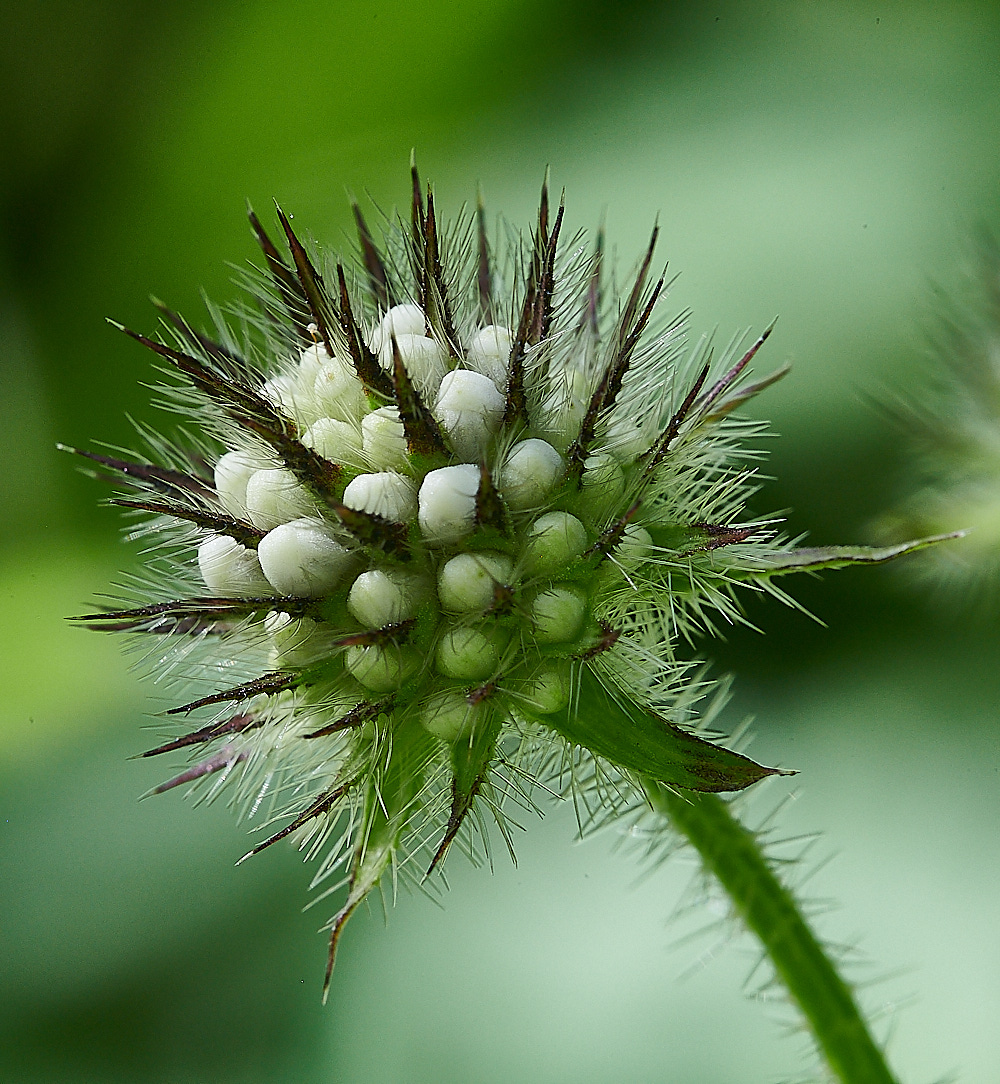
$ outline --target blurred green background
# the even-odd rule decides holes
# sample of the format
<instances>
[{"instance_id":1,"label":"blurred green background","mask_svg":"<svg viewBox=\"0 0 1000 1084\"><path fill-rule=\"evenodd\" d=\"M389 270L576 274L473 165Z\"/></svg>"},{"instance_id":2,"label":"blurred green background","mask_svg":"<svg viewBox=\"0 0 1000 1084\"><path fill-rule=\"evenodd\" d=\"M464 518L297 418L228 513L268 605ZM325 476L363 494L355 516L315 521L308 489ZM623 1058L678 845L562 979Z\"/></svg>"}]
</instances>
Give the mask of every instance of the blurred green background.
<instances>
[{"instance_id":1,"label":"blurred green background","mask_svg":"<svg viewBox=\"0 0 1000 1084\"><path fill-rule=\"evenodd\" d=\"M347 187L388 207L405 200L410 147L452 211L482 184L490 208L526 223L546 164L574 225L606 224L624 266L631 266L658 213L678 310L691 305L695 333L718 327L722 336L781 317L759 371L792 360L794 372L757 407L777 430L758 511L790 507L789 526L820 543L868 540L870 520L906 486L900 439L868 401L874 392L918 380L931 281L954 282L977 224L1000 228L1000 11L994 2L597 3L566 0L394 1L15 0L0 12L0 462L0 1078L13 1082L607 1082L779 1081L808 1068L803 1039L785 1035L788 1010L743 990L757 951L744 939L722 947L713 931L676 944L723 913L716 904L668 922L694 868L682 858L637 883L637 866L609 834L575 847L568 810L523 834L516 870L499 854L494 876L453 859L444 907L408 897L384 921L377 907L354 919L343 944L328 1008L319 1006L325 913L302 911L310 871L279 849L234 870L247 839L222 805L195 811L176 795L136 804L166 768L126 759L148 745L157 691L130 673L118 643L64 627L139 556L118 541L119 519L54 444L133 443L127 415L157 423L147 397L153 357L107 328L106 315L151 332L150 291L197 321L201 289L218 302L234 297L231 267L254 254L243 210L248 196L268 221L273 196L313 235L338 246L349 227ZM768 636L740 631L706 649L738 682L729 722L756 715L755 756L802 770L755 797L747 815L761 817L792 793L776 819L778 834L822 833L802 868L809 898L839 905L816 921L844 950L903 1079L993 1082L1000 1076L1000 847L997 840L999 621L961 601L941 608L903 567L834 574L795 585L797 594L828 626L750 599L749 615Z\"/></svg>"}]
</instances>

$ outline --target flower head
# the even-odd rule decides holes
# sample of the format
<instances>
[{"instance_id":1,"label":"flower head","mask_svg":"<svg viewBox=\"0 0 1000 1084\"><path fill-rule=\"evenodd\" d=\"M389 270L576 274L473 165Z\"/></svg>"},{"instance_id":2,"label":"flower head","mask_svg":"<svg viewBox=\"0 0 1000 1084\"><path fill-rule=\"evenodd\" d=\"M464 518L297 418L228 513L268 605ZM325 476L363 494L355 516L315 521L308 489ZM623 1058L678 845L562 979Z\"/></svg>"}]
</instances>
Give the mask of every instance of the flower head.
<instances>
[{"instance_id":1,"label":"flower head","mask_svg":"<svg viewBox=\"0 0 1000 1084\"><path fill-rule=\"evenodd\" d=\"M166 342L127 332L166 361L168 400L202 435L186 452L159 443L162 465L83 452L133 490L115 502L149 517L143 527L165 541L155 560L168 571L158 599L81 619L90 627L145 635L170 649L155 656L171 667L198 659L209 692L166 713L198 722L145 755L192 748L198 759L157 790L208 778L227 784L255 816L280 825L252 854L289 835L321 864L316 880L346 887L346 899L331 920L330 968L343 923L383 878L429 878L457 838L472 852L486 841L489 816L507 838L506 806L533 803L536 792L573 790L594 818L649 781L696 790L738 790L775 771L707 741L686 724L707 687L702 669L678 656L677 645L717 617L738 619L734 586L767 587L783 572L893 556L893 551L795 550L775 538L772 523L745 518L754 476L740 441L758 427L734 419L732 411L779 375L748 384L749 364L768 334L715 360L709 343L685 348L683 321L659 318L665 280L652 271L656 231L625 295L611 297L602 276L602 246L567 234L562 203L553 216L545 189L531 236L491 244L482 209L445 231L414 169L410 221L387 220L379 247L356 206L360 258L346 265L304 245L279 210L289 256L282 254L251 211L266 266L246 279L252 302L206 336L161 305Z\"/></svg>"}]
</instances>

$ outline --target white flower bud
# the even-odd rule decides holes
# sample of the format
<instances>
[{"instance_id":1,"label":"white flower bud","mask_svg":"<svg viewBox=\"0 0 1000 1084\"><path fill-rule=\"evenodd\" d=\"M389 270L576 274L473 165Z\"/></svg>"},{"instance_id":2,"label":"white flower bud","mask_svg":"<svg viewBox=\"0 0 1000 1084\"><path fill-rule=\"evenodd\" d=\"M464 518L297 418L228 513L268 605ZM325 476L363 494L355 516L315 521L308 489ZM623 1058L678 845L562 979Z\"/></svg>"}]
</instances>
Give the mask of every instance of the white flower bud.
<instances>
[{"instance_id":1,"label":"white flower bud","mask_svg":"<svg viewBox=\"0 0 1000 1084\"><path fill-rule=\"evenodd\" d=\"M356 423L367 407L364 389L350 361L336 357L325 362L317 371L312 386L312 392L308 406L313 418L330 417L343 421Z\"/></svg>"},{"instance_id":2,"label":"white flower bud","mask_svg":"<svg viewBox=\"0 0 1000 1084\"><path fill-rule=\"evenodd\" d=\"M407 463L407 444L403 427L396 407L383 407L368 414L363 418L361 423L364 453L373 468L383 470L406 467Z\"/></svg>"},{"instance_id":3,"label":"white flower bud","mask_svg":"<svg viewBox=\"0 0 1000 1084\"><path fill-rule=\"evenodd\" d=\"M464 613L485 611L493 603L495 586L509 584L513 569L513 561L504 554L485 552L459 554L449 560L441 567L438 577L438 594L441 605L445 610Z\"/></svg>"},{"instance_id":4,"label":"white flower bud","mask_svg":"<svg viewBox=\"0 0 1000 1084\"><path fill-rule=\"evenodd\" d=\"M262 464L259 458L246 451L231 451L222 455L216 464L214 472L215 487L223 508L234 518L245 519L247 515L246 496L248 482L252 475L261 469Z\"/></svg>"},{"instance_id":5,"label":"white flower bud","mask_svg":"<svg viewBox=\"0 0 1000 1084\"><path fill-rule=\"evenodd\" d=\"M448 370L448 360L446 354L435 340L422 334L397 334L396 342L404 367L422 398L429 403L433 401L443 377ZM391 339L383 343L379 353L379 361L383 368L391 372L394 364L392 344Z\"/></svg>"},{"instance_id":6,"label":"white flower bud","mask_svg":"<svg viewBox=\"0 0 1000 1084\"><path fill-rule=\"evenodd\" d=\"M337 542L319 521L308 519L298 519L278 526L268 532L258 545L258 554L261 568L271 585L282 595L302 597L317 597L329 592L341 578L352 558L351 552Z\"/></svg>"},{"instance_id":7,"label":"white flower bud","mask_svg":"<svg viewBox=\"0 0 1000 1084\"><path fill-rule=\"evenodd\" d=\"M359 465L363 460L362 440L360 432L356 426L347 422L326 417L317 420L304 434L302 438L303 443L334 463Z\"/></svg>"},{"instance_id":8,"label":"white flower bud","mask_svg":"<svg viewBox=\"0 0 1000 1084\"><path fill-rule=\"evenodd\" d=\"M558 451L545 441L533 437L515 444L501 468L499 476L499 487L506 503L512 510L521 511L541 505L552 490L563 473L564 465L562 457Z\"/></svg>"},{"instance_id":9,"label":"white flower bud","mask_svg":"<svg viewBox=\"0 0 1000 1084\"><path fill-rule=\"evenodd\" d=\"M422 592L413 575L396 570L375 570L365 572L356 578L350 590L347 601L347 609L363 626L373 630L408 620L415 615Z\"/></svg>"},{"instance_id":10,"label":"white flower bud","mask_svg":"<svg viewBox=\"0 0 1000 1084\"><path fill-rule=\"evenodd\" d=\"M559 643L574 639L580 631L586 612L586 601L582 592L570 586L560 585L537 595L531 604L530 615L534 628L536 641L540 643Z\"/></svg>"},{"instance_id":11,"label":"white flower bud","mask_svg":"<svg viewBox=\"0 0 1000 1084\"><path fill-rule=\"evenodd\" d=\"M480 469L470 463L431 470L425 477L418 492L419 523L425 539L430 542L445 543L454 541L471 531L475 523L476 499L480 483Z\"/></svg>"},{"instance_id":12,"label":"white flower bud","mask_svg":"<svg viewBox=\"0 0 1000 1084\"><path fill-rule=\"evenodd\" d=\"M330 356L327 352L324 344L316 343L302 350L298 360L298 375L301 382L307 386L314 381L319 369L330 360Z\"/></svg>"},{"instance_id":13,"label":"white flower bud","mask_svg":"<svg viewBox=\"0 0 1000 1084\"><path fill-rule=\"evenodd\" d=\"M198 562L201 575L208 589L217 595L225 597L265 597L274 595L274 589L265 578L256 552L243 546L227 535L215 535L204 540L198 547Z\"/></svg>"},{"instance_id":14,"label":"white flower bud","mask_svg":"<svg viewBox=\"0 0 1000 1084\"><path fill-rule=\"evenodd\" d=\"M435 736L452 743L470 731L479 711L478 706L470 704L466 696L455 690L449 690L432 697L421 711L420 720L425 729Z\"/></svg>"},{"instance_id":15,"label":"white flower bud","mask_svg":"<svg viewBox=\"0 0 1000 1084\"><path fill-rule=\"evenodd\" d=\"M312 497L298 482L292 472L283 468L257 470L248 480L246 492L246 511L250 520L255 526L267 530L289 521L316 513Z\"/></svg>"},{"instance_id":16,"label":"white flower bud","mask_svg":"<svg viewBox=\"0 0 1000 1084\"><path fill-rule=\"evenodd\" d=\"M408 522L417 514L417 496L414 484L411 480L395 472L380 472L358 475L344 489L343 503L353 509L377 515L395 522Z\"/></svg>"},{"instance_id":17,"label":"white flower bud","mask_svg":"<svg viewBox=\"0 0 1000 1084\"><path fill-rule=\"evenodd\" d=\"M262 390L264 397L289 416L296 416L296 405L300 398L300 384L296 376L292 374L279 374L268 379L264 384Z\"/></svg>"},{"instance_id":18,"label":"white flower bud","mask_svg":"<svg viewBox=\"0 0 1000 1084\"><path fill-rule=\"evenodd\" d=\"M490 438L497 430L502 420L505 404L504 396L490 379L469 369L456 369L446 374L442 380L433 414L449 435L455 451L464 459L476 461L481 459Z\"/></svg>"},{"instance_id":19,"label":"white flower bud","mask_svg":"<svg viewBox=\"0 0 1000 1084\"><path fill-rule=\"evenodd\" d=\"M586 530L580 520L567 512L555 511L540 516L532 525L528 533L528 541L525 551L524 562L527 572L538 575L547 575L558 571L585 552L588 542Z\"/></svg>"},{"instance_id":20,"label":"white flower bud","mask_svg":"<svg viewBox=\"0 0 1000 1084\"><path fill-rule=\"evenodd\" d=\"M500 389L506 389L509 373L509 361L512 343L512 335L508 328L498 325L489 325L477 331L468 345L466 361L469 368L487 377Z\"/></svg>"},{"instance_id":21,"label":"white flower bud","mask_svg":"<svg viewBox=\"0 0 1000 1084\"><path fill-rule=\"evenodd\" d=\"M393 306L385 313L374 330L369 341L370 350L379 355L385 346L391 342L392 334L398 339L403 335L426 335L426 319L421 307L410 303Z\"/></svg>"},{"instance_id":22,"label":"white flower bud","mask_svg":"<svg viewBox=\"0 0 1000 1084\"><path fill-rule=\"evenodd\" d=\"M486 679L494 674L499 664L499 654L495 645L485 634L476 629L464 628L454 628L445 633L439 642L436 654L436 664L439 672L451 678L473 681Z\"/></svg>"},{"instance_id":23,"label":"white flower bud","mask_svg":"<svg viewBox=\"0 0 1000 1084\"><path fill-rule=\"evenodd\" d=\"M345 654L345 669L361 684L372 691L380 693L395 691L416 672L420 664L420 657L412 647L393 645L374 645L364 646L356 645L348 648Z\"/></svg>"}]
</instances>

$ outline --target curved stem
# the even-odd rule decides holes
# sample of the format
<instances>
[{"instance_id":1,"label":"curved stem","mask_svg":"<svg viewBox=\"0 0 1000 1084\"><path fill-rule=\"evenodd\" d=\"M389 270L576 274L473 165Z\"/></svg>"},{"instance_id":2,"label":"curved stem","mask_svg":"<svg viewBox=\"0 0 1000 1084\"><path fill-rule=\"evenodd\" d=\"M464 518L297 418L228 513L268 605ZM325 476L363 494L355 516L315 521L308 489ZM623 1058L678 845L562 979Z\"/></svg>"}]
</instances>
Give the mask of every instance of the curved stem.
<instances>
[{"instance_id":1,"label":"curved stem","mask_svg":"<svg viewBox=\"0 0 1000 1084\"><path fill-rule=\"evenodd\" d=\"M648 780L644 787L653 808L667 817L673 826L696 848L706 869L720 882L746 926L756 934L776 971L803 1014L830 1069L843 1084L898 1084L870 1033L850 989L807 924L791 892L780 882L754 835L733 816L726 802L714 794L687 793L682 796Z\"/></svg>"}]
</instances>

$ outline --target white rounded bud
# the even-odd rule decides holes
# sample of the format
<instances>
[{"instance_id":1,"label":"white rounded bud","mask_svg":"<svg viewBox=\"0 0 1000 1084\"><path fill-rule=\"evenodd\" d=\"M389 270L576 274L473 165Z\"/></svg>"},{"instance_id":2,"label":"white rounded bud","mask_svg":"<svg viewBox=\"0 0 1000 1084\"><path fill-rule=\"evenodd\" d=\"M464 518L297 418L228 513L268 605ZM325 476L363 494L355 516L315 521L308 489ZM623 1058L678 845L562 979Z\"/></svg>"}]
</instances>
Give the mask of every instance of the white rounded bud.
<instances>
[{"instance_id":1,"label":"white rounded bud","mask_svg":"<svg viewBox=\"0 0 1000 1084\"><path fill-rule=\"evenodd\" d=\"M489 378L498 388L505 389L509 374L509 361L512 344L512 336L509 328L499 325L488 325L477 331L469 343L466 356L466 362L469 368Z\"/></svg>"},{"instance_id":2,"label":"white rounded bud","mask_svg":"<svg viewBox=\"0 0 1000 1084\"><path fill-rule=\"evenodd\" d=\"M398 339L404 335L426 335L426 319L423 311L418 305L407 303L391 307L383 316L373 332L369 341L370 350L379 355L385 346L390 343L392 334Z\"/></svg>"},{"instance_id":3,"label":"white rounded bud","mask_svg":"<svg viewBox=\"0 0 1000 1084\"><path fill-rule=\"evenodd\" d=\"M302 597L317 597L329 592L341 578L352 558L351 552L337 542L319 521L308 519L299 519L278 526L268 532L258 545L258 554L262 570L273 587L283 595Z\"/></svg>"},{"instance_id":4,"label":"white rounded bud","mask_svg":"<svg viewBox=\"0 0 1000 1084\"><path fill-rule=\"evenodd\" d=\"M347 422L326 417L317 420L305 433L302 438L303 443L333 463L348 464L360 464L363 460L361 433L356 426Z\"/></svg>"},{"instance_id":5,"label":"white rounded bud","mask_svg":"<svg viewBox=\"0 0 1000 1084\"><path fill-rule=\"evenodd\" d=\"M588 543L586 529L579 519L567 512L555 511L540 516L530 527L524 558L525 567L531 574L548 575L561 570L586 551Z\"/></svg>"},{"instance_id":6,"label":"white rounded bud","mask_svg":"<svg viewBox=\"0 0 1000 1084\"><path fill-rule=\"evenodd\" d=\"M198 562L201 575L208 589L219 596L230 597L265 597L274 595L274 589L265 577L255 551L243 546L227 535L215 535L204 540L198 547Z\"/></svg>"},{"instance_id":7,"label":"white rounded bud","mask_svg":"<svg viewBox=\"0 0 1000 1084\"><path fill-rule=\"evenodd\" d=\"M263 385L262 392L265 398L289 416L295 416L297 404L301 397L300 392L300 384L295 374L279 374L269 378Z\"/></svg>"},{"instance_id":8,"label":"white rounded bud","mask_svg":"<svg viewBox=\"0 0 1000 1084\"><path fill-rule=\"evenodd\" d=\"M319 369L330 360L330 356L327 352L324 343L315 343L301 351L298 361L298 374L300 381L307 385L314 381Z\"/></svg>"},{"instance_id":9,"label":"white rounded bud","mask_svg":"<svg viewBox=\"0 0 1000 1084\"><path fill-rule=\"evenodd\" d=\"M489 439L497 430L502 420L505 404L504 396L489 378L468 369L456 369L446 374L442 380L433 414L448 433L455 451L464 459L478 461L482 457Z\"/></svg>"},{"instance_id":10,"label":"white rounded bud","mask_svg":"<svg viewBox=\"0 0 1000 1084\"><path fill-rule=\"evenodd\" d=\"M352 509L373 514L395 522L408 522L417 514L417 496L414 484L411 480L395 472L381 472L358 475L346 486L342 502Z\"/></svg>"},{"instance_id":11,"label":"white rounded bud","mask_svg":"<svg viewBox=\"0 0 1000 1084\"><path fill-rule=\"evenodd\" d=\"M246 511L251 522L257 527L267 530L295 519L315 513L315 506L312 498L306 489L300 485L291 471L283 468L271 469L257 470L248 480L246 492Z\"/></svg>"},{"instance_id":12,"label":"white rounded bud","mask_svg":"<svg viewBox=\"0 0 1000 1084\"><path fill-rule=\"evenodd\" d=\"M432 697L421 711L420 720L425 729L435 736L452 743L470 731L478 713L478 706L470 704L466 696L456 690L449 690Z\"/></svg>"},{"instance_id":13,"label":"white rounded bud","mask_svg":"<svg viewBox=\"0 0 1000 1084\"><path fill-rule=\"evenodd\" d=\"M347 609L365 627L373 630L408 620L415 616L421 590L411 574L395 570L372 570L363 573L355 579L348 596Z\"/></svg>"},{"instance_id":14,"label":"white rounded bud","mask_svg":"<svg viewBox=\"0 0 1000 1084\"><path fill-rule=\"evenodd\" d=\"M574 639L580 631L586 612L586 598L580 590L566 585L559 585L537 595L531 605L530 615L534 629L536 641L540 643L559 643Z\"/></svg>"},{"instance_id":15,"label":"white rounded bud","mask_svg":"<svg viewBox=\"0 0 1000 1084\"><path fill-rule=\"evenodd\" d=\"M471 531L475 523L476 501L480 483L480 469L469 463L432 470L425 476L418 493L419 523L425 539L430 542L445 543L454 541Z\"/></svg>"},{"instance_id":16,"label":"white rounded bud","mask_svg":"<svg viewBox=\"0 0 1000 1084\"><path fill-rule=\"evenodd\" d=\"M436 341L422 334L397 334L396 342L404 367L421 397L426 401L433 401L443 377L448 370L448 357ZM392 339L383 342L379 355L379 360L382 367L391 372L394 364Z\"/></svg>"},{"instance_id":17,"label":"white rounded bud","mask_svg":"<svg viewBox=\"0 0 1000 1084\"><path fill-rule=\"evenodd\" d=\"M247 486L250 477L260 469L262 465L259 458L246 451L231 451L222 455L216 464L214 472L215 487L223 507L233 518L244 519L247 514L246 498Z\"/></svg>"},{"instance_id":18,"label":"white rounded bud","mask_svg":"<svg viewBox=\"0 0 1000 1084\"><path fill-rule=\"evenodd\" d=\"M441 605L445 610L464 613L484 611L494 603L496 585L509 584L513 569L513 561L506 555L488 552L462 553L447 561L441 568L438 575L438 594Z\"/></svg>"},{"instance_id":19,"label":"white rounded bud","mask_svg":"<svg viewBox=\"0 0 1000 1084\"><path fill-rule=\"evenodd\" d=\"M565 666L553 665L546 666L524 684L521 693L529 709L540 714L548 714L561 710L568 703L571 689L569 668Z\"/></svg>"},{"instance_id":20,"label":"white rounded bud","mask_svg":"<svg viewBox=\"0 0 1000 1084\"><path fill-rule=\"evenodd\" d=\"M531 438L515 444L501 468L499 476L499 487L507 506L516 511L539 507L550 493L563 473L564 465L562 457L558 451L547 442L536 438Z\"/></svg>"},{"instance_id":21,"label":"white rounded bud","mask_svg":"<svg viewBox=\"0 0 1000 1084\"><path fill-rule=\"evenodd\" d=\"M477 629L455 628L446 632L439 642L436 654L436 665L440 673L452 678L472 681L485 679L494 674L499 664L499 654L492 640Z\"/></svg>"},{"instance_id":22,"label":"white rounded bud","mask_svg":"<svg viewBox=\"0 0 1000 1084\"><path fill-rule=\"evenodd\" d=\"M368 414L362 419L361 425L364 453L372 468L383 470L406 467L407 463L407 444L403 427L396 407L382 407Z\"/></svg>"},{"instance_id":23,"label":"white rounded bud","mask_svg":"<svg viewBox=\"0 0 1000 1084\"><path fill-rule=\"evenodd\" d=\"M327 360L317 371L313 381L311 399L308 406L314 418L331 417L342 421L356 422L368 407L363 387L351 363L341 357Z\"/></svg>"},{"instance_id":24,"label":"white rounded bud","mask_svg":"<svg viewBox=\"0 0 1000 1084\"><path fill-rule=\"evenodd\" d=\"M399 645L356 645L348 648L345 654L345 666L348 673L364 686L374 692L383 693L394 691L407 681L419 669L420 657L413 648Z\"/></svg>"}]
</instances>

